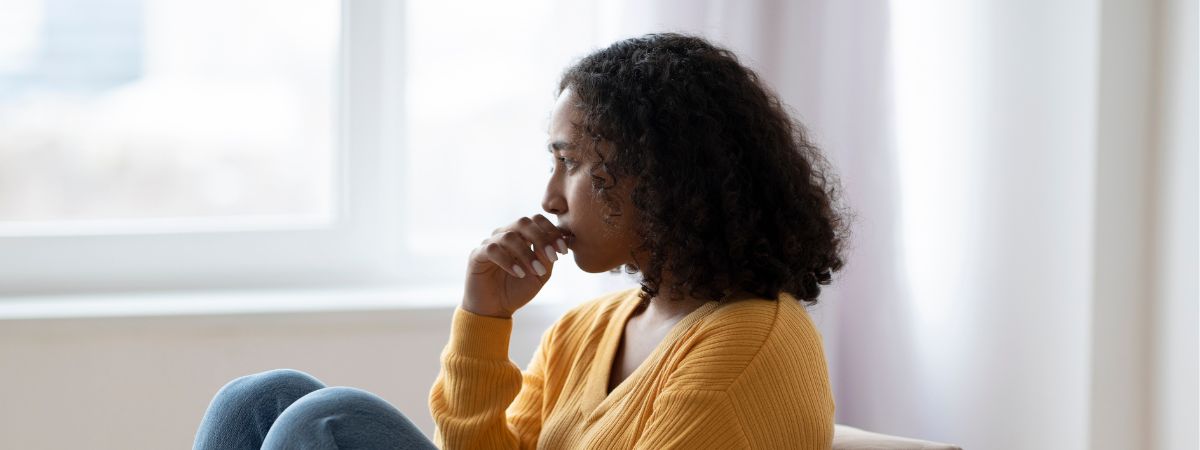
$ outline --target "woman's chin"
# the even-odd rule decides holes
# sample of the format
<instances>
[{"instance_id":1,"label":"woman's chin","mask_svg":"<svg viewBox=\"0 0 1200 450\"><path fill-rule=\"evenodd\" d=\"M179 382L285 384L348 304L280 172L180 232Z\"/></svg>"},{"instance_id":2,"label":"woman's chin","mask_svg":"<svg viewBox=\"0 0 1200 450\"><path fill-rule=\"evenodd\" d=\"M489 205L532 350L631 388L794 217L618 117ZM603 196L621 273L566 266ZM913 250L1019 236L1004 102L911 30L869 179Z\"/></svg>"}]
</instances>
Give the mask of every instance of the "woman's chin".
<instances>
[{"instance_id":1,"label":"woman's chin","mask_svg":"<svg viewBox=\"0 0 1200 450\"><path fill-rule=\"evenodd\" d=\"M612 268L602 264L597 264L594 262L580 257L579 254L573 251L572 254L576 265L583 271L589 273L603 273L608 271Z\"/></svg>"}]
</instances>

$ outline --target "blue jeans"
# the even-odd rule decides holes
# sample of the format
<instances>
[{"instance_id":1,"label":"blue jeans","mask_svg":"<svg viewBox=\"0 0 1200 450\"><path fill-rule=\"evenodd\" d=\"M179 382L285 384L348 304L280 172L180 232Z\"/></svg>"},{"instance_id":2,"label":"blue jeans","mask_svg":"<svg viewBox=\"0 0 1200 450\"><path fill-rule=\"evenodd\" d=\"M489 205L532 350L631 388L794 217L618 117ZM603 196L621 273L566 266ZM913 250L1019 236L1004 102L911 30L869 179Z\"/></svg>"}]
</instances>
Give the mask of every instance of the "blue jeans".
<instances>
[{"instance_id":1,"label":"blue jeans","mask_svg":"<svg viewBox=\"0 0 1200 450\"><path fill-rule=\"evenodd\" d=\"M437 449L400 411L379 397L364 390L347 387L327 387L311 375L291 369L276 369L235 379L220 389L211 402L198 429L194 443L194 450L297 449Z\"/></svg>"}]
</instances>

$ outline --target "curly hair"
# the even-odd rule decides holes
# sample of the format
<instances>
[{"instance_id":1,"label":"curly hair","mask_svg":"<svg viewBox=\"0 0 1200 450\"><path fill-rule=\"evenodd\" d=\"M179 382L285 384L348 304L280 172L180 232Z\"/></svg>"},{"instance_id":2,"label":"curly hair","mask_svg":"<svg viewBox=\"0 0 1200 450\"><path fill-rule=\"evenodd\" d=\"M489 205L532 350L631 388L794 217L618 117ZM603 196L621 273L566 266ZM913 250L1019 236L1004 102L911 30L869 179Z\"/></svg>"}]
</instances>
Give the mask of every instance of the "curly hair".
<instances>
[{"instance_id":1,"label":"curly hair","mask_svg":"<svg viewBox=\"0 0 1200 450\"><path fill-rule=\"evenodd\" d=\"M843 247L848 231L838 197L838 183L825 158L807 136L804 126L791 118L777 96L730 51L693 36L663 32L620 41L584 57L564 72L557 92L570 88L577 96L582 121L576 125L595 143L607 141L614 150L607 158L593 145L600 162L592 167L593 189L610 208L615 207L610 191L616 181L604 186L596 171L605 170L612 180L627 176L635 177L629 196L643 218L636 226L640 249L650 256L638 267L626 267L628 273L642 272L640 299L647 301L661 292L664 271L669 272L672 295L722 301L739 291L777 300L781 290L810 305L817 303L821 285L831 284L832 273L843 266Z\"/></svg>"}]
</instances>

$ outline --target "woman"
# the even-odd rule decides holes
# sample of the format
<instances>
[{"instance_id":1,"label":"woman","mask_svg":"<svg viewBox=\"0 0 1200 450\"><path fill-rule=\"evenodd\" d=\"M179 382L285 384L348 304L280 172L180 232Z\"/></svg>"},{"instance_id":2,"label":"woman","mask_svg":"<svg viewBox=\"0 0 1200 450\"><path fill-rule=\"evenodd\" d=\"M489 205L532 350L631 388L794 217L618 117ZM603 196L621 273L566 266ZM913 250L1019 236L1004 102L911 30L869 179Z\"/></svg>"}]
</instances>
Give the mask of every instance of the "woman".
<instances>
[{"instance_id":1,"label":"woman","mask_svg":"<svg viewBox=\"0 0 1200 450\"><path fill-rule=\"evenodd\" d=\"M658 34L622 41L587 56L564 73L551 117L549 146L555 162L541 207L559 220L557 226L541 214L522 218L497 230L470 254L463 303L455 312L440 375L431 391L430 406L437 425L437 448L829 448L832 439L834 407L820 338L805 309L841 266L845 227L835 200L835 184L822 157L778 101L732 53L691 35ZM196 437L196 448L310 448L435 448L404 416L378 397L352 388L329 388L299 371L278 370L236 379L217 393ZM507 359L512 314L532 300L551 276L558 257L569 249L580 269L595 273L620 269L640 274L640 287L595 298L571 310L547 331L524 374Z\"/></svg>"}]
</instances>

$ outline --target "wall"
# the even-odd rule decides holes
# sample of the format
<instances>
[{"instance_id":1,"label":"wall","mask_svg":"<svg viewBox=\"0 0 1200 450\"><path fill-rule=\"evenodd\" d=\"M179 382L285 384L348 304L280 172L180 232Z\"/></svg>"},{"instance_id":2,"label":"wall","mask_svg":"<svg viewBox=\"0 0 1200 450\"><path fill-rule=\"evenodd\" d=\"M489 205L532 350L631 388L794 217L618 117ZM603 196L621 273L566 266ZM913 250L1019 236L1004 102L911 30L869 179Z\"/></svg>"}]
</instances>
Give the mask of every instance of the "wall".
<instances>
[{"instance_id":1,"label":"wall","mask_svg":"<svg viewBox=\"0 0 1200 450\"><path fill-rule=\"evenodd\" d=\"M282 314L0 321L0 447L18 449L190 449L195 430L211 398L224 383L243 374L284 367L307 371L329 385L355 386L376 393L403 411L425 432L432 436L433 424L425 401L438 370L438 356L448 337L450 308ZM511 356L521 367L527 363L541 334L563 308L553 306L531 307L516 317Z\"/></svg>"}]
</instances>

